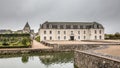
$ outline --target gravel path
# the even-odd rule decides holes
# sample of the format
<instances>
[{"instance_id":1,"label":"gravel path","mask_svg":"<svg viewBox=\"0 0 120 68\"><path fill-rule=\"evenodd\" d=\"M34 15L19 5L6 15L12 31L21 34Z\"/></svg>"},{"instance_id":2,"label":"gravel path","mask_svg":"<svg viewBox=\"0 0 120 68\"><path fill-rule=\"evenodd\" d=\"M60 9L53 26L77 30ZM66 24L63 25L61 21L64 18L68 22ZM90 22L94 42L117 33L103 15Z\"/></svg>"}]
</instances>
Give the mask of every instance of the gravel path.
<instances>
[{"instance_id":1,"label":"gravel path","mask_svg":"<svg viewBox=\"0 0 120 68\"><path fill-rule=\"evenodd\" d=\"M33 43L32 48L35 49L51 49L52 47L45 46L45 45L41 43L36 41L37 40L33 40Z\"/></svg>"}]
</instances>

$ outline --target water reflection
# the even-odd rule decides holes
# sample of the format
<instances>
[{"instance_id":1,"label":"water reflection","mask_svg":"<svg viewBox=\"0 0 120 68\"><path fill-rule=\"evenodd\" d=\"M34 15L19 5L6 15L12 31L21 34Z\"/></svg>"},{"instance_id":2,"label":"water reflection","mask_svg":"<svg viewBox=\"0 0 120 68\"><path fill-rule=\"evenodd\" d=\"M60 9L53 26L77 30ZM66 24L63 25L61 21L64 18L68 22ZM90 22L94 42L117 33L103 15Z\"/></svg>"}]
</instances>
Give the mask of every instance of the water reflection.
<instances>
[{"instance_id":1,"label":"water reflection","mask_svg":"<svg viewBox=\"0 0 120 68\"><path fill-rule=\"evenodd\" d=\"M39 68L57 68L55 67L60 68L69 68L67 67L72 68L74 68L73 63L73 53L69 52L63 52L59 53L38 53L34 54L36 53L32 54L21 54L17 55L19 54L7 55L0 55L0 63L2 63L3 65L4 66L2 68L8 68L5 66L4 65L5 64L10 64L10 62L6 62L9 60L10 61L13 61L14 59L18 59L14 61L17 63L15 64L19 63L20 67L16 67L19 68L28 68L26 67L32 68L32 66L36 66L36 68L38 67ZM2 61L6 61L4 64L3 64ZM6 60L6 59L9 59L7 61ZM21 59L21 61L18 60ZM11 65L10 65L11 67L13 66ZM0 65L0 68L2 67ZM18 66L17 64L16 66ZM13 59L10 59L11 58Z\"/></svg>"},{"instance_id":2,"label":"water reflection","mask_svg":"<svg viewBox=\"0 0 120 68\"><path fill-rule=\"evenodd\" d=\"M27 63L29 60L29 56L27 55L23 55L21 60L23 63Z\"/></svg>"},{"instance_id":3,"label":"water reflection","mask_svg":"<svg viewBox=\"0 0 120 68\"><path fill-rule=\"evenodd\" d=\"M63 52L61 53L50 53L39 56L39 58L42 62L43 63L46 65L57 63L64 63L73 62L73 53L71 53L65 52L67 53Z\"/></svg>"}]
</instances>

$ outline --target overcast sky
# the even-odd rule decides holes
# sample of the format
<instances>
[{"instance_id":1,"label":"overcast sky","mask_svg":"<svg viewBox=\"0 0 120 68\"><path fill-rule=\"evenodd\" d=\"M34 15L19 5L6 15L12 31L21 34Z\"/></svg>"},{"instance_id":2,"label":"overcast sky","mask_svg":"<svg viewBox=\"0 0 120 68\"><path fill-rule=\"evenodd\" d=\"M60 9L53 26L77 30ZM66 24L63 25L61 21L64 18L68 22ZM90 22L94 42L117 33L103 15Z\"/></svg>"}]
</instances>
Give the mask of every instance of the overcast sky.
<instances>
[{"instance_id":1,"label":"overcast sky","mask_svg":"<svg viewBox=\"0 0 120 68\"><path fill-rule=\"evenodd\" d=\"M32 29L34 29L36 33L37 32L40 24L44 23L46 21L80 21L90 22L95 21L102 24L105 28L105 33L111 33L120 32L120 0L0 0L0 29L10 29L14 30L23 29L24 26L27 21L28 21Z\"/></svg>"}]
</instances>

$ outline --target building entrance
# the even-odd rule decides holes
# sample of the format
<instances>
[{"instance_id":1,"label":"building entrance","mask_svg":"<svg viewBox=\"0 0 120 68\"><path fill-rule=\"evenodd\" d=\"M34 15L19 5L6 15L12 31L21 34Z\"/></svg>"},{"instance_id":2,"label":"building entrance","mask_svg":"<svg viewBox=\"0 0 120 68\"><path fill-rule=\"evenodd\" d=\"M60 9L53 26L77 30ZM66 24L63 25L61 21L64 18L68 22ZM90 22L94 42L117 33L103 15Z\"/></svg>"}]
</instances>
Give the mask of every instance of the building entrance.
<instances>
[{"instance_id":1,"label":"building entrance","mask_svg":"<svg viewBox=\"0 0 120 68\"><path fill-rule=\"evenodd\" d=\"M70 36L70 40L74 40L74 36Z\"/></svg>"}]
</instances>

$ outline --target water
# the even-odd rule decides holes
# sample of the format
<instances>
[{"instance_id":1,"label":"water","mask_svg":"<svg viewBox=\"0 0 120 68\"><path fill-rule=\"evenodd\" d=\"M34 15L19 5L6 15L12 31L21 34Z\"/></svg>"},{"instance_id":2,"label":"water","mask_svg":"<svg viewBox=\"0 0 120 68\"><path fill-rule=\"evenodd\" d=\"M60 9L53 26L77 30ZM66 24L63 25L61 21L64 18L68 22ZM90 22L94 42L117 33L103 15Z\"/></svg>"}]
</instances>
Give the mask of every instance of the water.
<instances>
[{"instance_id":1,"label":"water","mask_svg":"<svg viewBox=\"0 0 120 68\"><path fill-rule=\"evenodd\" d=\"M27 54L13 55L0 55L0 68L9 68L7 67L12 68L74 68L73 59L73 53L67 52L63 52L59 53L45 53L31 54Z\"/></svg>"}]
</instances>

